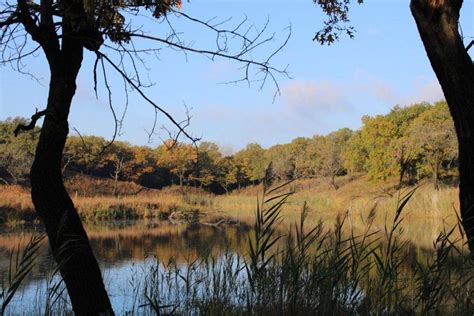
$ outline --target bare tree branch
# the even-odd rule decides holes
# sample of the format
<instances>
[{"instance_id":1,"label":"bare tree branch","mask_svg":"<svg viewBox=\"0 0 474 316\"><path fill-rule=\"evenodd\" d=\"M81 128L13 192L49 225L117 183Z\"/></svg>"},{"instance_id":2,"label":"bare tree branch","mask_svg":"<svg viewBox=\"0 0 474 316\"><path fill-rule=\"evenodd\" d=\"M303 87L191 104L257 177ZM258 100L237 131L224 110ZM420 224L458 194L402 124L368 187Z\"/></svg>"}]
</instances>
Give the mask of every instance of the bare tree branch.
<instances>
[{"instance_id":1,"label":"bare tree branch","mask_svg":"<svg viewBox=\"0 0 474 316\"><path fill-rule=\"evenodd\" d=\"M14 133L15 137L17 137L20 132L20 131L24 131L31 130L35 127L37 120L41 118L42 116L46 115L47 111L46 109L41 111L36 110L35 114L32 115L30 123L27 125L20 124L15 128Z\"/></svg>"},{"instance_id":2,"label":"bare tree branch","mask_svg":"<svg viewBox=\"0 0 474 316\"><path fill-rule=\"evenodd\" d=\"M269 64L270 59L284 47L280 47L278 50L271 54L271 56L263 62L259 62L251 59L242 57L242 54L230 55L232 54L227 54L219 50L214 51L205 49L198 49L178 43L165 39L144 34L123 33L133 38L134 37L142 38L155 41L160 42L169 46L190 52L194 53L208 56L213 61L215 57L219 57L236 61L248 65L252 65L260 67L263 70L267 72L273 71L280 74L287 75L287 71L278 69L274 67ZM285 42L286 44L289 38Z\"/></svg>"},{"instance_id":3,"label":"bare tree branch","mask_svg":"<svg viewBox=\"0 0 474 316\"><path fill-rule=\"evenodd\" d=\"M128 86L134 90L156 110L166 116L177 129L177 133L173 134L167 129L168 134L174 138L183 135L194 143L200 139L189 134L187 130L191 118L187 109L186 119L180 122L145 94L143 89L154 85L141 78L144 73L149 73L150 69L145 62L145 56L152 54L156 56L164 47L151 47L151 42L156 42L178 51L206 56L211 60L222 58L241 64L242 78L225 83L237 83L245 81L249 83L258 82L261 90L269 79L276 88L274 99L280 92L277 76L290 77L286 68L280 69L270 64L273 57L285 47L291 35L291 26L287 28L289 32L283 43L260 60L254 59L251 53L262 46L275 40L275 33L266 35L269 22L268 17L262 28L258 28L245 17L232 26L225 29L224 25L231 24L231 18L219 21L215 18L202 20L172 8L167 8L167 12L178 19L184 19L197 25L215 37L215 47L194 48L191 42L185 42L167 14L153 15L171 31L164 37L156 36L144 32L141 26L135 28L125 22L126 14L133 16L142 15L139 10L142 6L133 4L122 7L118 6L112 11L105 12L104 16L97 15L98 29L103 38L99 44L117 54L118 59L102 50L95 51L96 57L93 67L93 88L98 99L98 86L97 67L100 60L103 74L103 83L107 92L108 103L114 119L112 143L121 132L124 119L128 106ZM61 51L59 43L64 40L62 33L64 13L57 6L54 1L43 1L39 4L25 0L19 0L17 4L0 11L0 21L10 20L12 24L2 23L2 36L7 36L8 40L0 42L17 43L10 48L14 55L5 55L6 49L2 47L3 63L17 62L16 70L22 71L23 66L20 62L26 57L32 55L42 46L49 61L55 51ZM125 90L125 108L120 118L116 114L112 98L112 88L107 77L107 70L104 60L123 77ZM68 41L73 36L75 40L87 43L96 38L89 39L87 33L78 31L68 35ZM41 45L30 49L27 45L27 33ZM151 132L147 131L149 142L154 133L157 120L155 116ZM120 17L122 21L118 27L115 18ZM96 8L100 13L107 5ZM137 40L144 40L148 42L145 47L142 42ZM51 41L46 40L52 36L56 39Z\"/></svg>"},{"instance_id":4,"label":"bare tree branch","mask_svg":"<svg viewBox=\"0 0 474 316\"><path fill-rule=\"evenodd\" d=\"M470 40L472 41L466 46L466 51L470 51L469 50L474 44L474 40Z\"/></svg>"},{"instance_id":5,"label":"bare tree branch","mask_svg":"<svg viewBox=\"0 0 474 316\"><path fill-rule=\"evenodd\" d=\"M179 132L186 136L190 140L194 143L195 142L199 141L199 138L192 137L180 124L180 123L175 120L173 116L161 107L159 106L148 97L146 95L139 86L134 83L127 75L123 70L118 67L113 61L104 54L98 50L97 54L102 58L106 60L120 75L127 81L129 85L135 89L142 97L144 99L157 110L163 114L178 128Z\"/></svg>"}]
</instances>

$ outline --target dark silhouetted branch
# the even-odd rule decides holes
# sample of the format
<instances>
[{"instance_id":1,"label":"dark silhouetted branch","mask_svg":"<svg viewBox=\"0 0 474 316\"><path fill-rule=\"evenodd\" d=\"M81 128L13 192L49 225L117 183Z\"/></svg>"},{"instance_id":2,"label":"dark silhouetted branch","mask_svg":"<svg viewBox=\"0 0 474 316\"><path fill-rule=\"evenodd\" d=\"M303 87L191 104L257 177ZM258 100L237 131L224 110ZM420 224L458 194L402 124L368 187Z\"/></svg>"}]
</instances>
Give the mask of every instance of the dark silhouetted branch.
<instances>
[{"instance_id":1,"label":"dark silhouetted branch","mask_svg":"<svg viewBox=\"0 0 474 316\"><path fill-rule=\"evenodd\" d=\"M18 136L19 132L22 131L32 130L35 126L37 121L48 112L47 111L46 109L38 112L37 109L35 114L31 116L31 120L29 124L27 125L20 124L15 128L14 133L15 137Z\"/></svg>"},{"instance_id":2,"label":"dark silhouetted branch","mask_svg":"<svg viewBox=\"0 0 474 316\"><path fill-rule=\"evenodd\" d=\"M104 54L98 50L97 54L104 59L124 78L130 86L138 92L142 97L144 99L150 104L157 110L166 116L172 123L174 125L178 128L180 134L184 135L190 140L194 143L195 142L199 141L199 139L192 136L187 132L181 124L174 119L172 115L165 110L159 106L148 97L137 84L135 84L133 80L128 77L126 73Z\"/></svg>"},{"instance_id":3,"label":"dark silhouetted branch","mask_svg":"<svg viewBox=\"0 0 474 316\"><path fill-rule=\"evenodd\" d=\"M466 51L470 51L469 50L474 44L474 40L470 40L472 41L467 45L466 50Z\"/></svg>"}]
</instances>

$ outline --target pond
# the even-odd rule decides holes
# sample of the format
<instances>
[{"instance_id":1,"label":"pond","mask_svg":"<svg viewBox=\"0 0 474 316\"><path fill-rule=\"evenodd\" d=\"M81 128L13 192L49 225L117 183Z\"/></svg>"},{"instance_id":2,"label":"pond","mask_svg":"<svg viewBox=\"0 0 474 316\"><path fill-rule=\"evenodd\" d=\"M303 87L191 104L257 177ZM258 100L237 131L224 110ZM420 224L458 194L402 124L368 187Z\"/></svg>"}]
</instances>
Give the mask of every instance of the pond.
<instances>
[{"instance_id":1,"label":"pond","mask_svg":"<svg viewBox=\"0 0 474 316\"><path fill-rule=\"evenodd\" d=\"M172 264L178 266L185 266L199 258L211 257L218 258L225 252L229 252L243 254L247 247L249 227L245 225L232 225L224 228L197 224L182 224L174 225L167 221L126 220L128 221L110 221L86 225L91 244L101 267L105 282L115 311L120 315L129 310L136 300L130 293L134 293L142 280L138 280L156 263L156 257L165 265ZM41 249L41 253L32 272L24 282L9 306L8 314L17 315L41 314L47 291L48 278L54 268L54 264L46 241ZM3 277L7 276L11 252L30 238L33 233L42 229L35 226L28 225L14 228L2 228L0 236L0 272ZM57 282L57 276L52 280L50 286Z\"/></svg>"},{"instance_id":2,"label":"pond","mask_svg":"<svg viewBox=\"0 0 474 316\"><path fill-rule=\"evenodd\" d=\"M213 315L230 314L335 314L339 315L404 314L408 311L424 314L430 311L448 315L463 315L473 310L472 301L474 280L474 264L448 241L449 234L438 238L436 251L420 248L399 237L388 237L385 231L371 232L366 235L346 234L343 220L330 231L322 224L314 229L303 228L292 225L291 233L285 223L277 229L266 229L273 218L269 215L261 219L260 230L244 224L217 226L202 224L173 224L168 221L110 221L86 225L91 244L101 267L105 284L115 312L119 315L153 315L159 313L175 313L188 315L209 314ZM45 242L38 260L32 271L24 281L8 307L6 315L62 315L71 310L64 287L57 275L53 275L54 263ZM34 226L13 227L0 230L0 271L4 281L8 274L11 253L41 228Z\"/></svg>"}]
</instances>

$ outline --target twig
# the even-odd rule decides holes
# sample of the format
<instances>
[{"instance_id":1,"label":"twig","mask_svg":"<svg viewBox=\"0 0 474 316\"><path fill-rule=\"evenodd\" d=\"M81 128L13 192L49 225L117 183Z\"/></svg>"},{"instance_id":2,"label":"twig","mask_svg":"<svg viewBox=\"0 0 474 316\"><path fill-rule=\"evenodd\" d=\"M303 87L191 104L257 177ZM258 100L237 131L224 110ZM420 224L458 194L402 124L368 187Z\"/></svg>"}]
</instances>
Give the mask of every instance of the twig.
<instances>
[{"instance_id":1,"label":"twig","mask_svg":"<svg viewBox=\"0 0 474 316\"><path fill-rule=\"evenodd\" d=\"M471 40L471 41L466 48L466 52L470 50L469 49L474 45L474 40Z\"/></svg>"},{"instance_id":2,"label":"twig","mask_svg":"<svg viewBox=\"0 0 474 316\"><path fill-rule=\"evenodd\" d=\"M181 124L175 120L172 115L159 106L148 97L144 93L140 88L140 87L135 84L113 61L109 59L106 55L99 51L95 52L102 58L106 60L128 83L132 87L150 104L157 110L164 114L178 129L180 133L184 134L186 137L194 143L200 140L199 139L191 136L189 133L184 130L183 126L179 125Z\"/></svg>"},{"instance_id":3,"label":"twig","mask_svg":"<svg viewBox=\"0 0 474 316\"><path fill-rule=\"evenodd\" d=\"M14 131L15 138L16 137L17 137L20 131L24 131L31 130L35 127L37 120L41 118L42 116L46 115L47 111L46 109L38 112L37 108L35 114L31 116L31 120L29 124L28 125L18 124Z\"/></svg>"}]
</instances>

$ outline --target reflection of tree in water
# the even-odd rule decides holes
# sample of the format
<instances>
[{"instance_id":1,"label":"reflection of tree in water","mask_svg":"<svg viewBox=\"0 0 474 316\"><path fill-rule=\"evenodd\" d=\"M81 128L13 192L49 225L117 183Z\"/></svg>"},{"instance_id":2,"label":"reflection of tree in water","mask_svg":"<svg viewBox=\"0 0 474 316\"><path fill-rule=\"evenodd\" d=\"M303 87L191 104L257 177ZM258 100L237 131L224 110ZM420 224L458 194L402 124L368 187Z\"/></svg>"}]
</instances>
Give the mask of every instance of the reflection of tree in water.
<instances>
[{"instance_id":1,"label":"reflection of tree in water","mask_svg":"<svg viewBox=\"0 0 474 316\"><path fill-rule=\"evenodd\" d=\"M181 235L180 240L184 251L188 251L188 254L193 254L201 256L211 255L214 256L219 256L224 250L229 249L234 252L241 254L245 252L247 241L247 235L249 231L249 227L245 225L241 226L217 227L205 226L197 224L186 225L186 228Z\"/></svg>"},{"instance_id":2,"label":"reflection of tree in water","mask_svg":"<svg viewBox=\"0 0 474 316\"><path fill-rule=\"evenodd\" d=\"M247 234L250 228L244 225L240 226L225 226L220 228L201 225L172 225L167 222L125 221L101 223L100 224L90 225L87 229L94 251L102 260L102 265L119 265L126 262L135 261L141 261L150 256L157 256L164 262L174 259L177 263L184 263L188 260L195 260L198 256L211 255L217 257L227 248L238 253L243 253L247 244ZM30 238L36 228L31 225L10 230L0 235L0 275L8 271L10 252ZM43 246L42 253L33 271L30 281L41 279L52 269L52 257L46 241Z\"/></svg>"},{"instance_id":3,"label":"reflection of tree in water","mask_svg":"<svg viewBox=\"0 0 474 316\"><path fill-rule=\"evenodd\" d=\"M248 249L248 233L252 234L252 228L247 225L215 227L196 224L184 225L173 225L167 222L126 221L114 222L109 222L102 225L90 225L87 229L94 251L102 260L101 264L105 267L116 266L141 262L147 257L156 256L164 263L174 261L182 265L199 257L211 256L217 258L227 249L231 251L245 256ZM21 241L29 240L35 227L20 227L0 234L0 275L8 272L10 252L15 249ZM42 279L52 270L52 257L45 241L42 252L30 278L25 284ZM423 262L433 255L432 251L413 245L407 249L407 257L412 258L417 258ZM408 264L408 260L404 271L409 274L413 268ZM452 262L450 266L455 267L456 262Z\"/></svg>"},{"instance_id":4,"label":"reflection of tree in water","mask_svg":"<svg viewBox=\"0 0 474 316\"><path fill-rule=\"evenodd\" d=\"M206 254L217 256L227 247L233 251L242 252L246 244L246 238L249 228L245 226L232 226L219 228L196 224L182 225L172 225L166 222L147 222L139 221L128 225L120 224L119 228L110 226L105 228L100 226L90 227L89 234L94 250L107 262L114 262L133 259L143 259L149 256L158 256L162 261L167 261L172 258L180 262Z\"/></svg>"}]
</instances>

